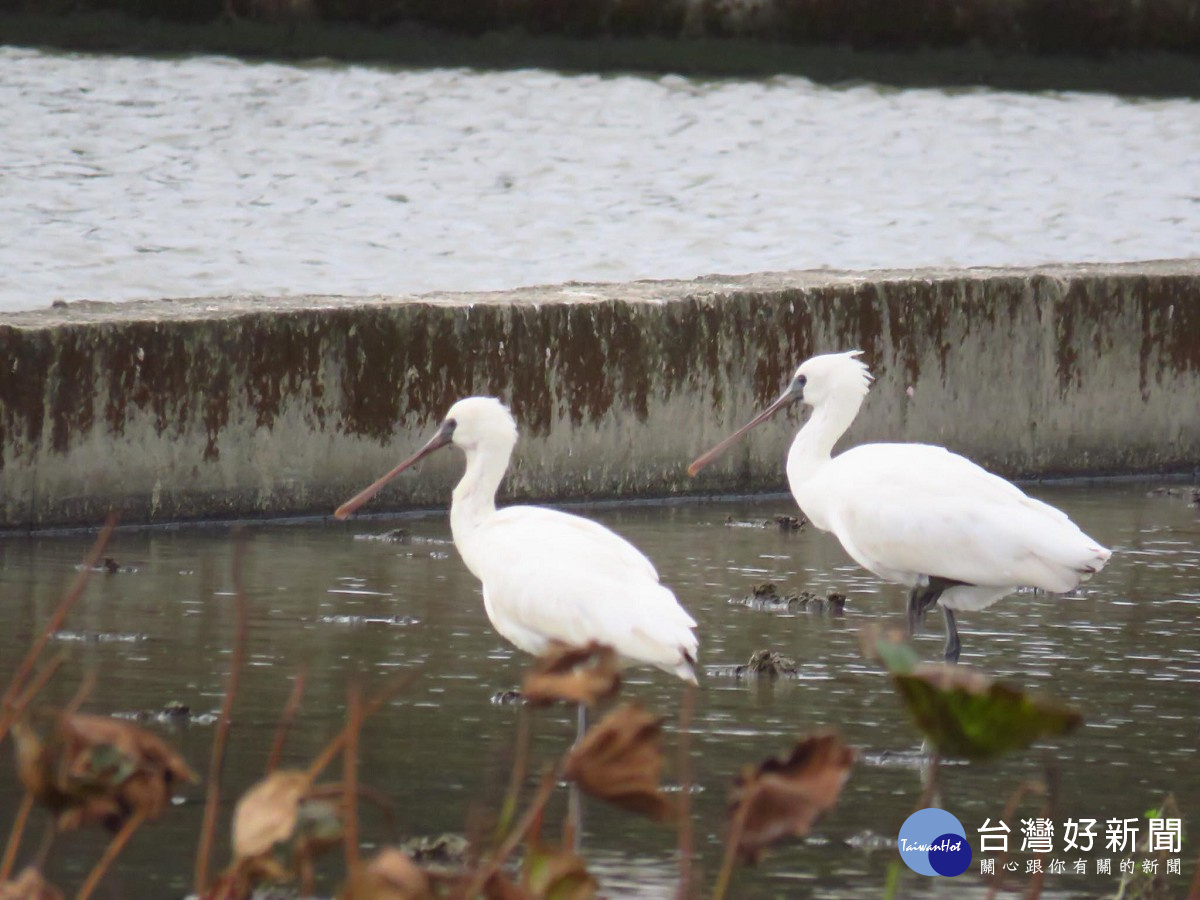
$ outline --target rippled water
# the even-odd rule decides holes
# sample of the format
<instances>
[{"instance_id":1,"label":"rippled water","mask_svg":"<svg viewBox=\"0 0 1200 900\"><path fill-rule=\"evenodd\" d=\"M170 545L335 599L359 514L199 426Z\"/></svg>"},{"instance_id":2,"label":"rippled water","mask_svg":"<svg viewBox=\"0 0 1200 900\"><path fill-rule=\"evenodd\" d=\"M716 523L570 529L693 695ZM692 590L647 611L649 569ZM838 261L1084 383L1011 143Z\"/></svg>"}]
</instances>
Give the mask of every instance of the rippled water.
<instances>
[{"instance_id":1,"label":"rippled water","mask_svg":"<svg viewBox=\"0 0 1200 900\"><path fill-rule=\"evenodd\" d=\"M699 623L703 666L692 750L701 884L711 885L719 864L722 819L729 781L742 765L787 750L794 736L834 725L864 754L838 806L806 841L774 851L757 870L737 873L733 896L881 897L897 831L920 797L920 777L908 756L920 743L878 667L860 658L856 632L866 623L902 624L903 595L852 566L829 535L737 525L792 512L790 499L763 500L587 510L643 547ZM249 654L226 771L228 794L236 795L260 774L293 674L307 665L310 685L288 755L296 765L312 757L344 719L346 682L357 674L369 688L401 669L420 669L420 680L367 725L361 777L395 801L401 836L461 829L474 808L497 808L507 780L517 709L490 702L495 692L518 685L525 660L494 633L486 619L476 585L452 549L444 516L250 528L245 578L252 607ZM1055 819L1137 817L1173 790L1193 823L1200 810L1200 513L1178 498L1146 497L1144 486L1038 487L1033 493L1067 510L1089 533L1116 549L1111 564L1074 598L1022 594L960 619L966 663L1076 703L1088 717L1082 730L1048 744L1062 780ZM201 716L189 725L151 725L177 743L197 770L206 771L209 746L229 659L232 624L230 541L224 528L119 533L109 551L122 571L96 577L58 644L72 659L45 696L64 703L86 670L99 675L88 711L133 713L181 701ZM0 589L6 626L0 633L0 675L6 675L71 578L91 539L88 535L0 539ZM594 805L588 805L584 849L610 896L673 897L673 832ZM185 803L134 842L118 867L115 895L171 896L187 887L202 804L200 789L190 789ZM988 765L947 766L943 771L944 802L972 834L988 818L996 819L1021 780L1043 774L1042 752L1031 750ZM822 594L837 589L849 597L844 615L770 613L731 603L764 579ZM714 674L766 646L797 660L801 677L772 683L741 682ZM669 675L635 670L624 692L675 721L681 691ZM64 837L50 868L65 885L76 884L98 850L91 833ZM904 896L984 896L977 867L947 886L904 872ZM1047 875L1048 896L1115 894L1118 877L1097 876ZM574 717L564 710L539 717L537 751L544 760L567 747ZM17 802L7 747L0 750L0 834ZM930 660L941 654L941 625L935 612L917 647ZM1176 895L1182 897L1198 846L1190 823ZM410 532L409 544L355 539L399 526ZM380 817L364 812L367 839L387 840ZM1039 814L1033 800L1019 814Z\"/></svg>"},{"instance_id":2,"label":"rippled water","mask_svg":"<svg viewBox=\"0 0 1200 900\"><path fill-rule=\"evenodd\" d=\"M512 287L530 283L680 277L777 269L903 267L1127 260L1192 256L1200 244L1200 104L1193 100L1136 101L1101 95L821 87L795 76L753 81L563 75L545 71L396 70L342 65L282 66L204 57L176 60L67 55L0 49L0 310L44 306L57 298L124 299L256 292L365 294Z\"/></svg>"}]
</instances>

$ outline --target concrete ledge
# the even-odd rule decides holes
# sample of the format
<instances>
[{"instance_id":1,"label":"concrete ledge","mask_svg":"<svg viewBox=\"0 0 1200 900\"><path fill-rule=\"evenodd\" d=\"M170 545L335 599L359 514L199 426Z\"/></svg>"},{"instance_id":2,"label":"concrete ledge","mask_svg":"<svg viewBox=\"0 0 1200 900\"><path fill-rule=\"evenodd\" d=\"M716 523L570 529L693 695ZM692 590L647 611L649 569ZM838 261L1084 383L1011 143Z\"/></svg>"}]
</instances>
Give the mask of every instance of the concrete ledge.
<instances>
[{"instance_id":1,"label":"concrete ledge","mask_svg":"<svg viewBox=\"0 0 1200 900\"><path fill-rule=\"evenodd\" d=\"M1132 473L1192 468L1200 461L1200 260L1113 266L1062 266L1012 270L765 274L674 282L538 287L505 293L384 298L232 298L70 306L0 318L0 528L23 529L96 522L113 507L127 524L196 518L325 513L426 438L453 400L472 393L493 393L511 403L523 431L507 492L521 498L627 497L688 491L754 491L783 487L782 460L797 420L766 427L694 482L683 471L689 460L776 395L794 366L811 353L861 347L878 380L848 440L918 440L944 444L1008 475ZM384 492L374 509L444 505L462 463L446 453Z\"/></svg>"}]
</instances>

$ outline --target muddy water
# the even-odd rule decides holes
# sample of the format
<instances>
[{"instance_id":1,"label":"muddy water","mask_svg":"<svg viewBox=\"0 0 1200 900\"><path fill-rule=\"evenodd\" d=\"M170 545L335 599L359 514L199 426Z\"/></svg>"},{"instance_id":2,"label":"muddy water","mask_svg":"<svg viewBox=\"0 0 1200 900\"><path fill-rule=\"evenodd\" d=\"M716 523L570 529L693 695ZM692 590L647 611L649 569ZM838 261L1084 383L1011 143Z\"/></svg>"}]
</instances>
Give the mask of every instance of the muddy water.
<instances>
[{"instance_id":1,"label":"muddy water","mask_svg":"<svg viewBox=\"0 0 1200 900\"><path fill-rule=\"evenodd\" d=\"M544 71L399 70L343 65L288 66L203 57L170 60L60 54L0 48L0 310L45 307L56 299L118 300L239 293L399 293L435 290L487 290L572 280L615 281L785 269L1005 265L1191 257L1200 241L1200 102L1193 100L1139 100L1096 94L886 89L861 83L831 89L796 77L736 80L567 75Z\"/></svg>"},{"instance_id":2,"label":"muddy water","mask_svg":"<svg viewBox=\"0 0 1200 900\"><path fill-rule=\"evenodd\" d=\"M919 798L919 774L906 755L920 744L885 679L858 652L856 633L864 623L901 623L901 589L879 585L849 562L829 536L753 524L791 510L787 498L592 509L587 512L643 546L699 622L705 675L698 703L693 751L700 877L710 885L719 863L721 813L729 779L742 765L785 750L795 735L834 724L865 754L838 807L807 841L773 853L758 870L737 874L736 896L839 897L881 895L898 828ZM229 791L240 792L260 773L293 675L307 666L310 685L288 755L297 764L313 755L343 719L346 683L354 676L373 686L400 670L420 670L419 680L368 725L364 739L362 777L394 800L400 836L460 830L475 808L496 808L507 774L517 710L490 699L518 682L525 660L491 631L474 582L455 555L443 515L416 518L249 528L245 579L252 606L249 653L227 768ZM1056 819L1137 817L1173 790L1194 822L1200 811L1200 513L1180 499L1147 496L1144 484L1035 488L1116 551L1110 567L1068 600L1025 594L961 619L965 662L1077 703L1088 716L1083 730L1048 744L1062 779ZM121 572L98 575L57 643L72 659L46 697L61 703L89 669L99 677L88 710L131 714L180 700L193 710L192 722L158 726L202 772L214 729L204 715L217 709L228 665L232 623L230 541L225 528L118 534L110 551ZM0 672L7 673L74 573L91 538L73 535L0 540L3 629L0 633ZM588 808L586 851L610 896L672 897L674 834L592 805ZM189 789L185 803L132 845L119 868L114 896L179 896L188 886L202 795ZM972 834L989 817L995 820L1019 781L1042 773L1042 753L1030 751L993 764L944 768L944 802ZM822 594L835 589L848 596L844 615L771 613L730 603L764 579ZM772 684L740 682L714 673L765 646L797 660L800 676ZM625 691L654 710L675 717L680 688L665 674L635 671ZM75 884L98 848L94 835L64 837L50 868L65 885ZM1065 874L1047 875L1045 889L1053 897L1115 893L1119 876L1095 876L1091 853L1088 875ZM982 896L985 888L974 873L940 885L905 871L904 896ZM543 758L566 746L573 724L569 712L541 716L536 750ZM0 827L5 830L16 799L7 746L0 751ZM935 612L917 646L928 659L941 653L941 624ZM1182 896L1198 845L1186 838L1175 896ZM397 527L409 532L408 544L361 539ZM367 810L365 834L384 841L384 822ZM1020 823L1009 821L1019 847Z\"/></svg>"}]
</instances>

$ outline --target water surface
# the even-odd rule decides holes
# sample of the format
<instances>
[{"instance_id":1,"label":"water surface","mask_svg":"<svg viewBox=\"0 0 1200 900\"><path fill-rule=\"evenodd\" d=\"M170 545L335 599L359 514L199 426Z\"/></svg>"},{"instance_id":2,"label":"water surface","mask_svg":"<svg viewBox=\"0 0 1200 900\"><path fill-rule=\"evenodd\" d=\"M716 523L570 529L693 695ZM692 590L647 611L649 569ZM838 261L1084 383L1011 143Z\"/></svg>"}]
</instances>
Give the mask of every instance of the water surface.
<instances>
[{"instance_id":1,"label":"water surface","mask_svg":"<svg viewBox=\"0 0 1200 900\"><path fill-rule=\"evenodd\" d=\"M920 774L906 758L920 743L884 675L858 653L857 631L866 623L903 624L903 589L881 585L850 562L830 536L806 530L794 534L743 524L793 512L790 498L601 508L585 511L642 546L700 624L703 673L692 742L700 879L710 887L718 865L727 785L742 766L788 750L798 734L834 726L864 754L836 810L804 841L772 852L760 868L736 875L735 896L840 897L881 895L896 833L921 796ZM395 801L401 837L462 830L473 810L497 808L508 776L517 711L490 698L518 684L526 659L497 636L486 619L476 583L456 556L443 515L416 518L251 527L244 575L251 605L249 657L226 769L228 794L235 796L259 776L293 675L307 665L310 685L287 757L295 765L310 759L343 722L347 682L357 676L369 690L399 670L420 670L418 681L368 724L363 740L361 777ZM1147 497L1145 485L1038 487L1032 493L1067 510L1086 531L1116 550L1108 568L1068 599L1025 593L960 619L965 662L1079 705L1088 719L1081 731L1045 744L1062 780L1056 818L1135 818L1173 791L1193 821L1200 803L1200 528L1199 513L1178 498ZM96 576L58 643L72 658L45 698L64 703L86 670L99 677L88 711L129 714L178 700L202 715L218 709L228 667L232 631L231 542L225 528L119 532L109 552L124 571ZM0 634L0 673L7 674L74 574L90 536L5 537L0 543L0 587L6 627ZM673 832L590 804L584 848L609 896L673 897ZM118 867L117 895L178 896L188 887L203 794L192 788L182 805L134 842ZM945 767L943 803L973 831L1000 813L1021 780L1042 776L1043 752L1035 749L992 764ZM845 614L773 614L730 603L767 579L794 590L846 593ZM634 671L624 693L669 718L668 749L674 758L680 685L662 672ZM759 684L714 675L766 646L797 660L801 677ZM76 884L98 850L92 833L65 837L49 869L65 885ZM206 771L213 726L203 718L188 725L152 726L176 743L198 771ZM978 867L947 885L905 872L904 896L984 896ZM1089 853L1089 875L1047 875L1048 896L1115 894L1118 877L1096 876ZM558 710L539 717L537 752L542 760L566 748L573 730L573 713ZM17 800L7 747L0 750L0 810L12 811ZM916 646L927 659L938 659L943 635L936 611ZM365 810L364 836L372 842L388 839L380 817ZM356 539L396 527L409 531L409 544ZM1180 897L1196 852L1195 836L1185 839ZM327 891L340 867L327 865ZM1019 814L1038 815L1032 800ZM1009 821L1019 848L1019 821Z\"/></svg>"},{"instance_id":2,"label":"water surface","mask_svg":"<svg viewBox=\"0 0 1200 900\"><path fill-rule=\"evenodd\" d=\"M737 80L559 74L547 71L406 70L346 65L284 66L205 56L173 60L59 54L0 48L0 310L43 307L58 299L126 299L256 293L392 294L436 290L485 290L573 280L621 280L789 269L1004 265L1190 257L1200 245L1200 102L1183 99L1139 101L1100 94L820 86L800 77Z\"/></svg>"}]
</instances>

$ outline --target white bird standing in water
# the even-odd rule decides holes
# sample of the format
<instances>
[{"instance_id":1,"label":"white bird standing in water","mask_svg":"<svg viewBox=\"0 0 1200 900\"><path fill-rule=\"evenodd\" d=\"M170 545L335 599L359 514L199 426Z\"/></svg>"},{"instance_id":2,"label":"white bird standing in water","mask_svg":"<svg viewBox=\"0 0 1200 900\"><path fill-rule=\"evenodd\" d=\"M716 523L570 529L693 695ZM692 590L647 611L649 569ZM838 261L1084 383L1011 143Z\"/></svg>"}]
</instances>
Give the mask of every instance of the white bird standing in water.
<instances>
[{"instance_id":1,"label":"white bird standing in water","mask_svg":"<svg viewBox=\"0 0 1200 900\"><path fill-rule=\"evenodd\" d=\"M853 560L883 580L911 587L908 609L910 629L915 631L929 605L942 605L946 626L945 659L956 662L961 651L953 610L982 610L1019 587L1033 587L1052 592L1066 592L1102 568L1112 553L1081 531L1061 510L1029 497L1011 483L941 447L912 443L879 443L860 445L832 457L831 450L855 419L872 379L858 351L815 356L800 365L788 387L766 410L690 464L689 474L694 475L745 433L796 400L813 407L810 419L799 431L788 453L786 470L791 491L804 514L819 529L833 533Z\"/></svg>"},{"instance_id":2,"label":"white bird standing in water","mask_svg":"<svg viewBox=\"0 0 1200 900\"><path fill-rule=\"evenodd\" d=\"M437 449L452 444L465 451L466 471L452 493L450 520L454 543L468 569L482 582L485 611L497 632L520 649L537 656L555 642L579 647L593 641L613 647L624 663L650 664L695 684L694 664L698 648L694 621L662 583L652 563L629 542L592 520L546 508L520 505L497 510L494 499L517 439L517 427L509 410L494 398L472 397L455 402L429 443L343 505L334 513L339 519L347 517L382 488L391 479Z\"/></svg>"}]
</instances>

